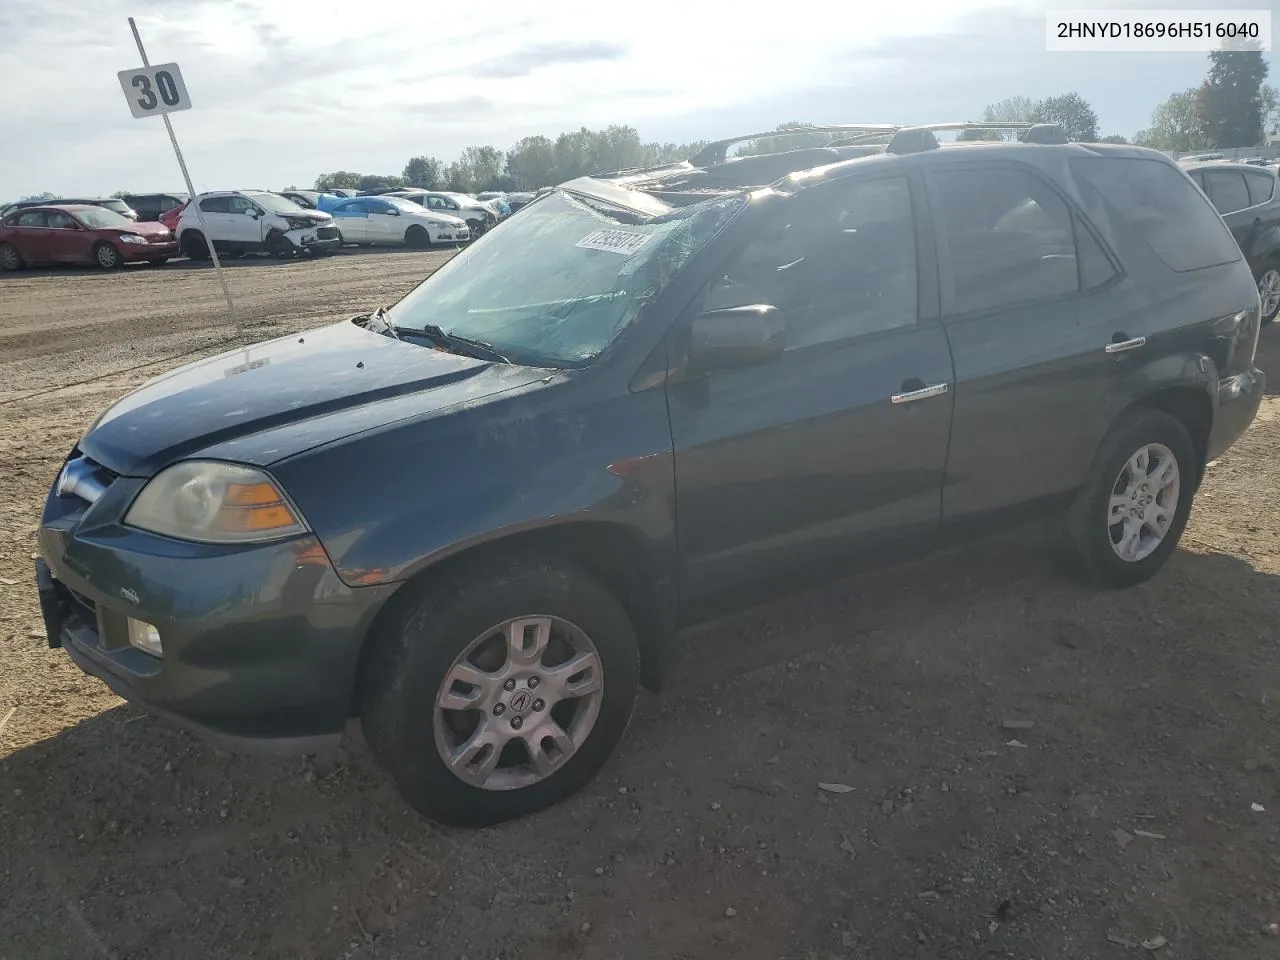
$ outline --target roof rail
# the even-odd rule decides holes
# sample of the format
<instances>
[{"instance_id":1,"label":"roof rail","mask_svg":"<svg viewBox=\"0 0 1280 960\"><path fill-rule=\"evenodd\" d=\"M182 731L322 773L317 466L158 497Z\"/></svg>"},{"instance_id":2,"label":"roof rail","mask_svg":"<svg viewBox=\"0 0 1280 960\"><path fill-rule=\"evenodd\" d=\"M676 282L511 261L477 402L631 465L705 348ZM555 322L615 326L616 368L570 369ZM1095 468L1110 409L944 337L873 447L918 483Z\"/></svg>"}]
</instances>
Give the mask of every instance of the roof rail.
<instances>
[{"instance_id":1,"label":"roof rail","mask_svg":"<svg viewBox=\"0 0 1280 960\"><path fill-rule=\"evenodd\" d=\"M688 161L694 166L701 167L722 162L726 159L728 148L736 144L761 139L819 133L845 134L851 136L875 134L882 135L891 135L899 129L901 125L889 124L832 124L830 125L807 125L742 135L710 143Z\"/></svg>"},{"instance_id":2,"label":"roof rail","mask_svg":"<svg viewBox=\"0 0 1280 960\"><path fill-rule=\"evenodd\" d=\"M882 139L890 140L901 131L911 130L916 131L942 132L997 129L1022 130L1029 130L1036 125L1028 122L1010 121L992 121L988 122L946 122L897 126L883 130L834 141L829 146L837 147L870 143Z\"/></svg>"}]
</instances>

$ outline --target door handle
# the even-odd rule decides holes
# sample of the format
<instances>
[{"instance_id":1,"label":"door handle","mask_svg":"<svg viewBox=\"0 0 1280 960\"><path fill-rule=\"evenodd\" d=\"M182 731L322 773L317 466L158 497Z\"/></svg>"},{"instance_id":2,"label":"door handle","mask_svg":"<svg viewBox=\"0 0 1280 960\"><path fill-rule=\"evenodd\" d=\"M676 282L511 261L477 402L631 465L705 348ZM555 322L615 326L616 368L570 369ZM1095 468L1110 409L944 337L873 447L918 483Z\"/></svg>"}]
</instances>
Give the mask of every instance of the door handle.
<instances>
[{"instance_id":1,"label":"door handle","mask_svg":"<svg viewBox=\"0 0 1280 960\"><path fill-rule=\"evenodd\" d=\"M1118 354L1141 348L1145 345L1147 341L1146 337L1141 337L1126 339L1119 339L1125 336L1124 334L1117 334L1113 341L1105 346L1105 352L1108 354Z\"/></svg>"},{"instance_id":2,"label":"door handle","mask_svg":"<svg viewBox=\"0 0 1280 960\"><path fill-rule=\"evenodd\" d=\"M893 394L890 399L893 404L904 404L946 394L950 385L946 382L936 384Z\"/></svg>"}]
</instances>

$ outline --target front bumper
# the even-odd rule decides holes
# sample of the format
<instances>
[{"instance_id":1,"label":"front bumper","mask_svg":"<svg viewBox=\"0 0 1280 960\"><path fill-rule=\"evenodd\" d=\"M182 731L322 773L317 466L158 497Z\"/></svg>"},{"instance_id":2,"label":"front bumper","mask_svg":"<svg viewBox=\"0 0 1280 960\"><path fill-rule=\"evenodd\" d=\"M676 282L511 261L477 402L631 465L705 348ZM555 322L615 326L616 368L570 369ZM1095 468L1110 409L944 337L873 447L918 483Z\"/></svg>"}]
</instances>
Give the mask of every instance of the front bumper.
<instances>
[{"instance_id":1,"label":"front bumper","mask_svg":"<svg viewBox=\"0 0 1280 960\"><path fill-rule=\"evenodd\" d=\"M118 243L117 247L123 260L132 262L174 257L179 256L179 246L176 240L149 243L145 244L130 243Z\"/></svg>"},{"instance_id":2,"label":"front bumper","mask_svg":"<svg viewBox=\"0 0 1280 960\"><path fill-rule=\"evenodd\" d=\"M336 250L340 247L341 242L337 227L330 225L325 227L289 230L284 235L293 245L298 250L311 253L324 253Z\"/></svg>"},{"instance_id":3,"label":"front bumper","mask_svg":"<svg viewBox=\"0 0 1280 960\"><path fill-rule=\"evenodd\" d=\"M350 588L341 582L314 537L248 548L211 547L168 540L124 527L117 521L143 481L119 477L91 507L77 497L49 496L40 533L37 581L49 645L62 648L84 671L103 680L112 690L231 751L257 753L310 753L336 745L349 718L360 647L373 618L392 590L385 586ZM128 618L155 625L163 643L163 657L155 657L128 644Z\"/></svg>"},{"instance_id":4,"label":"front bumper","mask_svg":"<svg viewBox=\"0 0 1280 960\"><path fill-rule=\"evenodd\" d=\"M1266 375L1258 368L1251 366L1245 371L1220 380L1217 387L1217 401L1207 446L1206 460L1212 460L1220 456L1245 433L1259 410L1265 391Z\"/></svg>"}]
</instances>

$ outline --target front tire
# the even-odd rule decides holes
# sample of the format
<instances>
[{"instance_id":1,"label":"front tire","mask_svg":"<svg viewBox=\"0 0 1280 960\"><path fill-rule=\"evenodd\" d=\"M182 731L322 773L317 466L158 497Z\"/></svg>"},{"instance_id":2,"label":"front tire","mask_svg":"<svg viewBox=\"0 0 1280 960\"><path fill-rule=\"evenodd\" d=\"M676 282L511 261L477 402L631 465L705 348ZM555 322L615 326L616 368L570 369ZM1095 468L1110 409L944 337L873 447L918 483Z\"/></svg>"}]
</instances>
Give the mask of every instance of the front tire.
<instances>
[{"instance_id":1,"label":"front tire","mask_svg":"<svg viewBox=\"0 0 1280 960\"><path fill-rule=\"evenodd\" d=\"M578 569L534 556L496 557L406 595L372 641L362 670L360 702L364 732L373 752L408 803L425 816L453 826L480 827L531 814L570 796L594 777L622 738L631 716L638 684L638 649L632 625L618 600L598 581Z\"/></svg>"},{"instance_id":2,"label":"front tire","mask_svg":"<svg viewBox=\"0 0 1280 960\"><path fill-rule=\"evenodd\" d=\"M427 249L432 245L428 231L420 225L415 224L408 228L405 235L405 242L407 246L413 249Z\"/></svg>"},{"instance_id":3,"label":"front tire","mask_svg":"<svg viewBox=\"0 0 1280 960\"><path fill-rule=\"evenodd\" d=\"M478 239L485 231L486 228L484 220L468 220L467 223L470 231L469 238L472 240Z\"/></svg>"},{"instance_id":4,"label":"front tire","mask_svg":"<svg viewBox=\"0 0 1280 960\"><path fill-rule=\"evenodd\" d=\"M1257 278L1257 282L1261 304L1261 324L1270 324L1280 312L1280 264L1273 262L1263 266Z\"/></svg>"},{"instance_id":5,"label":"front tire","mask_svg":"<svg viewBox=\"0 0 1280 960\"><path fill-rule=\"evenodd\" d=\"M1125 588L1142 583L1158 572L1175 549L1189 517L1200 468L1194 445L1184 425L1168 414L1151 408L1138 408L1122 416L1101 444L1088 479L1071 508L1068 519L1070 553L1076 569L1087 583L1114 588Z\"/></svg>"},{"instance_id":6,"label":"front tire","mask_svg":"<svg viewBox=\"0 0 1280 960\"><path fill-rule=\"evenodd\" d=\"M282 233L274 233L268 237L267 248L270 254L277 259L291 259L296 255L297 249L291 240Z\"/></svg>"},{"instance_id":7,"label":"front tire","mask_svg":"<svg viewBox=\"0 0 1280 960\"><path fill-rule=\"evenodd\" d=\"M11 244L3 242L0 246L0 271L10 272L20 270L24 264L23 258L17 248Z\"/></svg>"},{"instance_id":8,"label":"front tire","mask_svg":"<svg viewBox=\"0 0 1280 960\"><path fill-rule=\"evenodd\" d=\"M102 242L95 246L93 253L96 264L104 270L117 270L123 263L123 258L118 250L112 243Z\"/></svg>"},{"instance_id":9,"label":"front tire","mask_svg":"<svg viewBox=\"0 0 1280 960\"><path fill-rule=\"evenodd\" d=\"M210 251L206 240L201 232L194 230L190 230L182 234L181 241L181 248L188 259L195 261L204 261L210 259Z\"/></svg>"}]
</instances>

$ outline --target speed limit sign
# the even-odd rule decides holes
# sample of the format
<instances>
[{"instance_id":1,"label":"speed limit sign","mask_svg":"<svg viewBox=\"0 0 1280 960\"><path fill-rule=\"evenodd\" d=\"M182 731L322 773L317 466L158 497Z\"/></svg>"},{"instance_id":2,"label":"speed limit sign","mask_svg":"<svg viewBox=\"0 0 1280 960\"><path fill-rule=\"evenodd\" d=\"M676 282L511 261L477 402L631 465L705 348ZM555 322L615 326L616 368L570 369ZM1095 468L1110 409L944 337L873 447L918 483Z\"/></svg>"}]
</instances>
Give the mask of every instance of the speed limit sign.
<instances>
[{"instance_id":1,"label":"speed limit sign","mask_svg":"<svg viewBox=\"0 0 1280 960\"><path fill-rule=\"evenodd\" d=\"M157 116L192 108L190 99L177 62L159 65L147 66L119 72L118 77L134 118Z\"/></svg>"}]
</instances>

